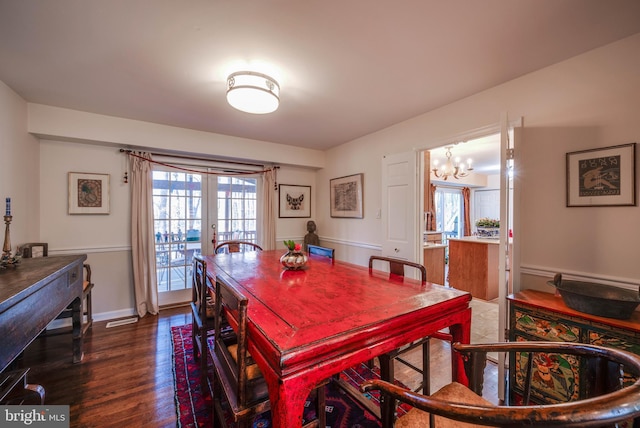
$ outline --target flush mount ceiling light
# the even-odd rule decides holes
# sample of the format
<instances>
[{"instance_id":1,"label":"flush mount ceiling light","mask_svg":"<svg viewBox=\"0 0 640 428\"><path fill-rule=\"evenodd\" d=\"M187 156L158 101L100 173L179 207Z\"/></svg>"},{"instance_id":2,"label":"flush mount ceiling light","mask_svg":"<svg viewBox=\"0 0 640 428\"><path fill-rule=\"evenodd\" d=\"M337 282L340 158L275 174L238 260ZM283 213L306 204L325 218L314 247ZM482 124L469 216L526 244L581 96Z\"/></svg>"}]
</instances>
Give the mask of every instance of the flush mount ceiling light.
<instances>
[{"instance_id":1,"label":"flush mount ceiling light","mask_svg":"<svg viewBox=\"0 0 640 428\"><path fill-rule=\"evenodd\" d=\"M255 72L245 71L241 71L230 74L227 79L227 100L230 105L235 108L242 111L255 114L264 114L273 112L279 107L279 85L276 80L267 75Z\"/></svg>"},{"instance_id":2,"label":"flush mount ceiling light","mask_svg":"<svg viewBox=\"0 0 640 428\"><path fill-rule=\"evenodd\" d=\"M465 172L465 165L460 160L460 158L456 158L454 162L451 159L452 155L451 150L453 146L446 146L446 159L445 163L439 166L439 161L434 159L432 173L438 178L446 180L450 177L457 179L467 176L473 169L471 165L473 160L467 159L467 166Z\"/></svg>"}]
</instances>

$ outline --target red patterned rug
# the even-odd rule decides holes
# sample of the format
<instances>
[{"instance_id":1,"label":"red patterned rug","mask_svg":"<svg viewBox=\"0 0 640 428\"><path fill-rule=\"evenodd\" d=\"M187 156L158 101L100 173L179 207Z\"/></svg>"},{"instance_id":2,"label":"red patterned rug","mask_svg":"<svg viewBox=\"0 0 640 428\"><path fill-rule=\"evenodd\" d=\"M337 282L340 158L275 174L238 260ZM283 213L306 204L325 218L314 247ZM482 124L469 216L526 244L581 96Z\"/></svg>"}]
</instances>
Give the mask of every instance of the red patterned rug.
<instances>
[{"instance_id":1,"label":"red patterned rug","mask_svg":"<svg viewBox=\"0 0 640 428\"><path fill-rule=\"evenodd\" d=\"M172 335L174 362L175 396L178 419L178 426L183 428L200 427L211 427L211 384L205 392L201 391L199 364L193 357L191 330L190 325L172 327ZM358 403L340 389L327 386L326 395L327 428L376 428L381 426L379 421ZM365 380L379 378L379 372L376 366L372 371L364 363L341 373L341 377L356 387ZM257 416L252 426L256 428L271 427L270 412ZM311 402L305 403L304 420L312 420L315 416L315 409ZM379 407L379 392L375 392L365 395ZM403 406L398 408L399 415L405 413L411 407Z\"/></svg>"}]
</instances>

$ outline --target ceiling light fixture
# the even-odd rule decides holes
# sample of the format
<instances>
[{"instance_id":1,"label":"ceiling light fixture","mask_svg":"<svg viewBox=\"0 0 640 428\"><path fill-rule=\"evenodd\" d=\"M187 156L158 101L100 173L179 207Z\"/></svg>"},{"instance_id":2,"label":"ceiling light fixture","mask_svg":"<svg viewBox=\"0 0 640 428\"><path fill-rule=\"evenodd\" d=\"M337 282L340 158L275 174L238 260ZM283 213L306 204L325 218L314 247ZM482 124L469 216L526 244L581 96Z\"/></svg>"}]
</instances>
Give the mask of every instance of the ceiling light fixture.
<instances>
[{"instance_id":1,"label":"ceiling light fixture","mask_svg":"<svg viewBox=\"0 0 640 428\"><path fill-rule=\"evenodd\" d=\"M438 168L439 161L434 159L432 173L438 178L446 180L450 177L457 179L468 176L469 171L473 171L471 158L467 160L467 166L465 171L465 165L461 162L459 157L452 161L451 159L452 155L451 150L453 146L446 146L446 156L448 160Z\"/></svg>"},{"instance_id":2,"label":"ceiling light fixture","mask_svg":"<svg viewBox=\"0 0 640 428\"><path fill-rule=\"evenodd\" d=\"M235 108L242 111L255 114L264 114L273 112L278 109L280 88L277 81L269 76L260 73L247 71L241 71L230 74L227 79L227 100L230 105Z\"/></svg>"}]
</instances>

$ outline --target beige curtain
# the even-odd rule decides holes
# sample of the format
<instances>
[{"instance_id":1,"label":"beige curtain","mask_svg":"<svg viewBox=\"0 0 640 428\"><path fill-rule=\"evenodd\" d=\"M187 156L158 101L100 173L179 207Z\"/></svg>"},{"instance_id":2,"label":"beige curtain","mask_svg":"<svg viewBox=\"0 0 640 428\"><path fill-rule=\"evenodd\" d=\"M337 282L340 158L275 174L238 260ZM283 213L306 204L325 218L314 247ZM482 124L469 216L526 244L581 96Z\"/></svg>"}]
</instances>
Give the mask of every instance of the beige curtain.
<instances>
[{"instance_id":1,"label":"beige curtain","mask_svg":"<svg viewBox=\"0 0 640 428\"><path fill-rule=\"evenodd\" d=\"M464 236L471 236L470 212L470 190L467 186L462 189L464 217Z\"/></svg>"},{"instance_id":2,"label":"beige curtain","mask_svg":"<svg viewBox=\"0 0 640 428\"><path fill-rule=\"evenodd\" d=\"M276 219L275 217L277 198L276 190L277 186L277 168L272 168L262 173L263 181L262 204L263 209L262 216L261 234L262 238L260 244L264 250L276 249L275 243L276 233Z\"/></svg>"},{"instance_id":3,"label":"beige curtain","mask_svg":"<svg viewBox=\"0 0 640 428\"><path fill-rule=\"evenodd\" d=\"M147 153L134 153L141 157L129 156L131 167L131 199L132 203L131 222L131 234L134 284L134 291L137 314L142 317L149 313L158 314L158 299L157 280L155 264L156 256L155 252L153 220L153 204L152 200L153 188L152 170L150 161L152 156Z\"/></svg>"}]
</instances>

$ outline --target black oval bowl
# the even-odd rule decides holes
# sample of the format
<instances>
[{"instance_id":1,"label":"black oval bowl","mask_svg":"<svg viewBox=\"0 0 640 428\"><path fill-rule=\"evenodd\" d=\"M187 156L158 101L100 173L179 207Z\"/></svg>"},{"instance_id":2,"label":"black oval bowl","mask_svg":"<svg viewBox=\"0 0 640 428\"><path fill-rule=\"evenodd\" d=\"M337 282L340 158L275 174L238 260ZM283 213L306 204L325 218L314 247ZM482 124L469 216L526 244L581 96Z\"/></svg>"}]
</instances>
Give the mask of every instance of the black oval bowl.
<instances>
[{"instance_id":1,"label":"black oval bowl","mask_svg":"<svg viewBox=\"0 0 640 428\"><path fill-rule=\"evenodd\" d=\"M563 300L568 307L578 311L598 316L625 320L630 318L637 307L640 303L640 297L638 292L607 285L580 281L562 280L559 285L549 280L548 284L556 286Z\"/></svg>"}]
</instances>

